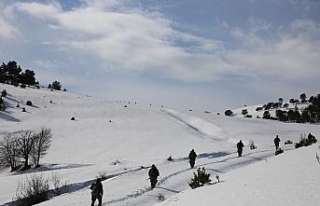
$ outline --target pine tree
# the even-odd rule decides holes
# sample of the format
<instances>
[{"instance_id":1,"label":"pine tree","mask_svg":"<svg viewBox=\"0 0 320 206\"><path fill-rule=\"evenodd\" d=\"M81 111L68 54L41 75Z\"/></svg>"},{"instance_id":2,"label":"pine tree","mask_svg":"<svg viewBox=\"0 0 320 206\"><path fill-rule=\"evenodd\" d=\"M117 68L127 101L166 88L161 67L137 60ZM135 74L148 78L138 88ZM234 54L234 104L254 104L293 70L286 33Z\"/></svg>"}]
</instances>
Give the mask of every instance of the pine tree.
<instances>
[{"instance_id":1,"label":"pine tree","mask_svg":"<svg viewBox=\"0 0 320 206\"><path fill-rule=\"evenodd\" d=\"M198 174L194 173L194 178L189 182L189 186L193 189L197 188L198 187L204 186L205 184L209 184L211 182L210 175L211 174L206 173L204 166L203 168L198 168L197 173Z\"/></svg>"}]
</instances>

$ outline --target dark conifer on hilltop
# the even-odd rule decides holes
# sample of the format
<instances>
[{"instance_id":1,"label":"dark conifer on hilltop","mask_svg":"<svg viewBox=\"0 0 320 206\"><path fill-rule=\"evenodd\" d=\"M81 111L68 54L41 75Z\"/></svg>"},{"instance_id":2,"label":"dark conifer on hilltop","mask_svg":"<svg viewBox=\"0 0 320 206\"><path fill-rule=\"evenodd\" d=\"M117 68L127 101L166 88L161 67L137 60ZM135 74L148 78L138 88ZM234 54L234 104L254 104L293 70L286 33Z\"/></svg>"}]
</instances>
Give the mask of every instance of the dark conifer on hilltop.
<instances>
[{"instance_id":1,"label":"dark conifer on hilltop","mask_svg":"<svg viewBox=\"0 0 320 206\"><path fill-rule=\"evenodd\" d=\"M17 63L16 61L9 61L6 65L3 61L2 65L0 65L0 83L4 83L18 86L19 84L30 85L32 86L40 84L36 81L35 74L35 72L31 70L27 69L24 72L22 69Z\"/></svg>"}]
</instances>

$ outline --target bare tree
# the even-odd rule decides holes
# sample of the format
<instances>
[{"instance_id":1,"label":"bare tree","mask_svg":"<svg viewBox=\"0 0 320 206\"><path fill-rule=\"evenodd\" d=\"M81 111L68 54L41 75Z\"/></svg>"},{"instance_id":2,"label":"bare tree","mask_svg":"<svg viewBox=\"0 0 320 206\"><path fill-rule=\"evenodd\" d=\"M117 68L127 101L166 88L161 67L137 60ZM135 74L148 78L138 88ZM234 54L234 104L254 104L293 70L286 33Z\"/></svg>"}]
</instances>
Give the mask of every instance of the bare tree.
<instances>
[{"instance_id":1,"label":"bare tree","mask_svg":"<svg viewBox=\"0 0 320 206\"><path fill-rule=\"evenodd\" d=\"M35 137L32 131L28 130L26 131L20 132L20 135L17 139L18 154L24 159L24 169L27 169L29 165L29 156L30 156L33 149Z\"/></svg>"},{"instance_id":2,"label":"bare tree","mask_svg":"<svg viewBox=\"0 0 320 206\"><path fill-rule=\"evenodd\" d=\"M10 165L11 169L11 171L14 171L16 168L18 160L18 153L16 137L10 134L9 134L4 137L4 138L0 143L0 165L2 166L6 166Z\"/></svg>"},{"instance_id":3,"label":"bare tree","mask_svg":"<svg viewBox=\"0 0 320 206\"><path fill-rule=\"evenodd\" d=\"M41 157L45 156L47 154L47 150L48 150L51 144L51 137L52 139L51 129L44 127L42 127L40 132L38 134L34 135L34 144L32 152L32 157L36 166L37 166L41 165L39 164Z\"/></svg>"}]
</instances>

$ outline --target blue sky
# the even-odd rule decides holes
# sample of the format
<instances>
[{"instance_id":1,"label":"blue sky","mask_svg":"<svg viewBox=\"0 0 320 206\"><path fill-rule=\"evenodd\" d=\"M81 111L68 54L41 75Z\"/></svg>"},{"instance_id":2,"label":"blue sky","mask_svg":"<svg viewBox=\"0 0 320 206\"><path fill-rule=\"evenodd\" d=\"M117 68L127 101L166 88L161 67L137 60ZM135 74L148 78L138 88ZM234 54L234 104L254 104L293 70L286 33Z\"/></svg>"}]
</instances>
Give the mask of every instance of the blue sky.
<instances>
[{"instance_id":1,"label":"blue sky","mask_svg":"<svg viewBox=\"0 0 320 206\"><path fill-rule=\"evenodd\" d=\"M320 93L318 89L320 73L320 0L190 0L134 0L78 0L60 1L56 0L34 1L19 1L1 0L0 5L0 61L16 60L24 69L28 68L35 71L37 80L43 85L47 85L55 80L61 81L63 87L70 91L87 94L112 100L123 100L145 104L162 105L173 108L218 112L243 106L276 101L281 97L285 99L298 98L301 93L312 95Z\"/></svg>"}]
</instances>

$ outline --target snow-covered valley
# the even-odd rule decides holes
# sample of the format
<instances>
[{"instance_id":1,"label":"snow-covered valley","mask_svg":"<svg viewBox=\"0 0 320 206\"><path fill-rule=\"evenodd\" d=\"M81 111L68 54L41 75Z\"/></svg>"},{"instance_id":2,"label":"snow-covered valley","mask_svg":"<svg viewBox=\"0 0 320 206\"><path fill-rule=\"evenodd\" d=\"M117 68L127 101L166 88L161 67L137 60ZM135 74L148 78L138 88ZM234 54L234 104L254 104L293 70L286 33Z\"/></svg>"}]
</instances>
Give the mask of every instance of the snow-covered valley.
<instances>
[{"instance_id":1,"label":"snow-covered valley","mask_svg":"<svg viewBox=\"0 0 320 206\"><path fill-rule=\"evenodd\" d=\"M41 161L42 167L21 172L10 172L10 168L0 169L0 205L12 205L12 200L15 196L18 182L32 174L39 173L50 179L54 171L63 181L69 183L69 192L52 198L38 205L90 205L90 185L101 173L108 178L102 182L104 188L103 205L135 205L139 206L162 205L176 206L201 205L280 205L317 205L320 201L320 180L319 176L320 166L315 157L320 152L317 144L303 148L295 149L293 144L283 145L286 140L299 141L301 133L310 134L320 137L320 125L287 123L260 119L248 119L227 117L214 114L176 111L166 108L129 103L108 101L83 95L60 91L52 91L45 89L24 89L2 84L0 90L4 89L9 93L4 99L7 111L0 113L0 138L9 133L27 130L39 130L44 126L51 129L53 137L50 149ZM197 168L204 167L211 175L212 185L192 190L188 184ZM160 171L159 181L155 189L151 191L148 176L148 169L154 163ZM188 154L192 148L198 153L195 169L189 169ZM285 152L275 157L273 139L278 134L281 139L281 147ZM245 145L243 157L237 157L236 144L241 139ZM251 139L258 148L251 151L248 145ZM32 102L33 106L24 105L28 100ZM219 175L221 182L217 183L215 175ZM158 200L160 195L164 197L163 203ZM26 107L26 112L22 112L22 107ZM166 160L171 156L173 161Z\"/></svg>"}]
</instances>

